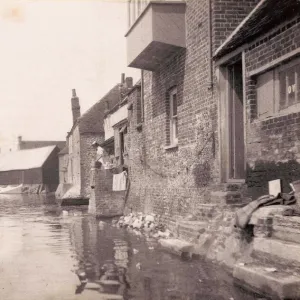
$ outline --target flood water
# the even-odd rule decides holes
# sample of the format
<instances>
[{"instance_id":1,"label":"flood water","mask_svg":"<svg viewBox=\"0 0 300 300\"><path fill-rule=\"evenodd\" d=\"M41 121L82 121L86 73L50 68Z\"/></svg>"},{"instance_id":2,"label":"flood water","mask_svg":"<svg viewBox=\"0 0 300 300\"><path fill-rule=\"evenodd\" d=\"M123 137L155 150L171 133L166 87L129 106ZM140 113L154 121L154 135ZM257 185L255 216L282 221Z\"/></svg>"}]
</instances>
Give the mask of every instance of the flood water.
<instances>
[{"instance_id":1,"label":"flood water","mask_svg":"<svg viewBox=\"0 0 300 300\"><path fill-rule=\"evenodd\" d=\"M106 223L100 226L99 220L87 215L87 207L74 207L62 208L69 213L62 213L62 209L57 206L54 200L39 196L0 195L0 299L7 300L65 300L72 299L99 300L128 299L137 300L238 300L251 300L256 299L254 295L247 294L233 285L230 277L221 269L213 265L196 260L188 262L182 261L177 257L156 249L156 242L134 234L124 230L115 228ZM87 283L82 283L77 275L87 278ZM98 278L104 278L101 283Z\"/></svg>"}]
</instances>

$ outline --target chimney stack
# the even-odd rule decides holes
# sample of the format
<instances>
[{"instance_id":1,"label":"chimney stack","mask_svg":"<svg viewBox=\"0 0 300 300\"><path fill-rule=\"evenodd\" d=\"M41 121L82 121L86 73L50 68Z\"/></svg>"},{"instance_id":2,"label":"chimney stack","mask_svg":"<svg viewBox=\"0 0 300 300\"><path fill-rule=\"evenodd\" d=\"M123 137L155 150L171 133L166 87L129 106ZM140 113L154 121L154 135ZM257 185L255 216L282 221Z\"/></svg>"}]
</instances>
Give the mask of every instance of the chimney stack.
<instances>
[{"instance_id":1,"label":"chimney stack","mask_svg":"<svg viewBox=\"0 0 300 300\"><path fill-rule=\"evenodd\" d=\"M22 138L22 136L18 136L18 150L21 150Z\"/></svg>"},{"instance_id":2,"label":"chimney stack","mask_svg":"<svg viewBox=\"0 0 300 300\"><path fill-rule=\"evenodd\" d=\"M133 87L133 78L131 77L127 77L126 80L126 88L130 89L131 88Z\"/></svg>"},{"instance_id":3,"label":"chimney stack","mask_svg":"<svg viewBox=\"0 0 300 300\"><path fill-rule=\"evenodd\" d=\"M125 73L122 73L121 76L121 84L124 85L125 83Z\"/></svg>"},{"instance_id":4,"label":"chimney stack","mask_svg":"<svg viewBox=\"0 0 300 300\"><path fill-rule=\"evenodd\" d=\"M79 99L76 94L76 90L74 89L72 89L72 95L71 102L72 110L73 120L73 124L75 124L77 120L80 116L81 115L80 110Z\"/></svg>"}]
</instances>

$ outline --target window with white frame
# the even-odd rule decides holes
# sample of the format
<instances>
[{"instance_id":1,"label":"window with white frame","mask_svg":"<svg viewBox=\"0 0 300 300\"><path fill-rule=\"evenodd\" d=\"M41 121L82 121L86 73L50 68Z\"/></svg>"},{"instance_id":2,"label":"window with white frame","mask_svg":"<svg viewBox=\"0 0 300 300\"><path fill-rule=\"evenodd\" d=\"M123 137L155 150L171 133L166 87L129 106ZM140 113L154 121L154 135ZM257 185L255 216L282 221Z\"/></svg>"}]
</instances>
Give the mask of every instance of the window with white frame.
<instances>
[{"instance_id":1,"label":"window with white frame","mask_svg":"<svg viewBox=\"0 0 300 300\"><path fill-rule=\"evenodd\" d=\"M178 127L177 108L177 88L173 88L169 93L169 110L170 108L169 115L170 137L170 145L177 145L178 143Z\"/></svg>"},{"instance_id":2,"label":"window with white frame","mask_svg":"<svg viewBox=\"0 0 300 300\"><path fill-rule=\"evenodd\" d=\"M258 118L265 118L270 117L277 113L293 112L295 109L300 110L300 59L295 59L290 62L275 68L257 76L256 84L257 98L257 108Z\"/></svg>"}]
</instances>

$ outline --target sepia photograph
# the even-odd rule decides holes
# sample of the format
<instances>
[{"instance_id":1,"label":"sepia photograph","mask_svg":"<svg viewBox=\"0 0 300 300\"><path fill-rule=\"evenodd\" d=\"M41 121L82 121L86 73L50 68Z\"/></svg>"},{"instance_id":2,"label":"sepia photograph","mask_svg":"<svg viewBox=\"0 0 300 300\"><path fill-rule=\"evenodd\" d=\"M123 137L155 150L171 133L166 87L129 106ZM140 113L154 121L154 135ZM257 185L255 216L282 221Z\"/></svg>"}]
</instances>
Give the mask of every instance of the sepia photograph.
<instances>
[{"instance_id":1,"label":"sepia photograph","mask_svg":"<svg viewBox=\"0 0 300 300\"><path fill-rule=\"evenodd\" d=\"M300 300L300 0L0 0L0 300Z\"/></svg>"}]
</instances>

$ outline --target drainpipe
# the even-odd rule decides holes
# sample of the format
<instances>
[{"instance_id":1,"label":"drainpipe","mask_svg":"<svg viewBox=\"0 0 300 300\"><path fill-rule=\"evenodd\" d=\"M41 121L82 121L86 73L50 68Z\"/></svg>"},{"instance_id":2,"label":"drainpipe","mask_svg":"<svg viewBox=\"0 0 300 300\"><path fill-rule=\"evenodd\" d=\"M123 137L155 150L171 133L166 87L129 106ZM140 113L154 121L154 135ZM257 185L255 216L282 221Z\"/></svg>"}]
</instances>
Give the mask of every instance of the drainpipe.
<instances>
[{"instance_id":1,"label":"drainpipe","mask_svg":"<svg viewBox=\"0 0 300 300\"><path fill-rule=\"evenodd\" d=\"M208 71L208 83L207 81L208 90L212 90L213 86L213 72L212 53L212 9L211 0L207 0L208 10L208 64L209 62Z\"/></svg>"}]
</instances>

